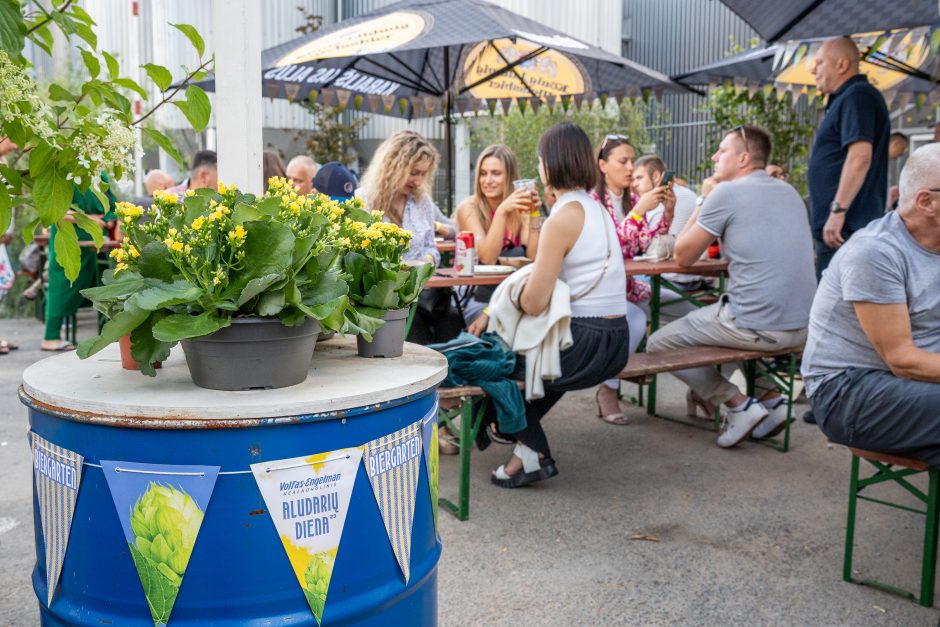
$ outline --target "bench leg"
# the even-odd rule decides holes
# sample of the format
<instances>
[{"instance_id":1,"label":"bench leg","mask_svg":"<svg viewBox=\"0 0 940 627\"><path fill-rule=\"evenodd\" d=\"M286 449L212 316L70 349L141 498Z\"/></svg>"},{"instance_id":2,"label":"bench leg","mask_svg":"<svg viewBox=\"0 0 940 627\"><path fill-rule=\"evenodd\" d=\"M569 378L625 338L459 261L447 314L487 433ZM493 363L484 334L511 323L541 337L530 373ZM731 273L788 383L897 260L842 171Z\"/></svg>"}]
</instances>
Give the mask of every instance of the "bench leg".
<instances>
[{"instance_id":1,"label":"bench leg","mask_svg":"<svg viewBox=\"0 0 940 627\"><path fill-rule=\"evenodd\" d=\"M919 602L920 606L929 607L933 606L936 569L938 530L938 493L938 470L932 469L928 470L929 479L929 488L927 502L925 529L925 537L923 555L921 588Z\"/></svg>"},{"instance_id":2,"label":"bench leg","mask_svg":"<svg viewBox=\"0 0 940 627\"><path fill-rule=\"evenodd\" d=\"M471 452L472 446L473 398L466 398L462 404L461 413L460 438L460 480L457 518L461 521L465 521L469 518Z\"/></svg>"},{"instance_id":3,"label":"bench leg","mask_svg":"<svg viewBox=\"0 0 940 627\"><path fill-rule=\"evenodd\" d=\"M852 567L857 500L859 469L859 465L860 459L853 454L851 468L850 485L846 534L843 569L843 580L849 582L853 582L852 573Z\"/></svg>"}]
</instances>

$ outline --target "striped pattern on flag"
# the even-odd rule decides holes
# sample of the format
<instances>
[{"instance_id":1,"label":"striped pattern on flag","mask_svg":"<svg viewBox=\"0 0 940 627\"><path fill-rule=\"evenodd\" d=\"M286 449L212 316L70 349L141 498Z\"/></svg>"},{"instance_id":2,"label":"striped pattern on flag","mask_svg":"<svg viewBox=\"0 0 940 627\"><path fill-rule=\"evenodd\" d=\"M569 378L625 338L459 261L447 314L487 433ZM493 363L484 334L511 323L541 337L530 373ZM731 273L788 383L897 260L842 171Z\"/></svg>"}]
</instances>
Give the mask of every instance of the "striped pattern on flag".
<instances>
[{"instance_id":1,"label":"striped pattern on flag","mask_svg":"<svg viewBox=\"0 0 940 627\"><path fill-rule=\"evenodd\" d=\"M420 439L421 430L420 420L403 429L365 444L365 454L363 458L373 491L386 528L393 551L407 583L410 576L410 558L412 527L422 450ZM396 459L391 455L398 446L396 454L401 456L403 451L416 450L417 454L400 463L386 467L370 458ZM417 438L417 449L412 448Z\"/></svg>"},{"instance_id":2,"label":"striped pattern on flag","mask_svg":"<svg viewBox=\"0 0 940 627\"><path fill-rule=\"evenodd\" d=\"M33 432L31 438L31 446L33 457L35 488L39 502L45 553L45 567L47 579L47 607L51 604L64 561L81 475L83 456L48 441Z\"/></svg>"}]
</instances>

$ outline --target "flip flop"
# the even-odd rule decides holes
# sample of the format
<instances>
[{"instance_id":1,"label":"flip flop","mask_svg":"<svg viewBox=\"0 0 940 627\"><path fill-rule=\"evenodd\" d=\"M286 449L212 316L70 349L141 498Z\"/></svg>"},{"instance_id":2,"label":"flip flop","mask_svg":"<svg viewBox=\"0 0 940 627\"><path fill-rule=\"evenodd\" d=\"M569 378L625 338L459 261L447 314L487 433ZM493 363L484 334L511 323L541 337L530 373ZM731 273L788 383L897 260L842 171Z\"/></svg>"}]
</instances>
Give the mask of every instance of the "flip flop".
<instances>
[{"instance_id":1,"label":"flip flop","mask_svg":"<svg viewBox=\"0 0 940 627\"><path fill-rule=\"evenodd\" d=\"M20 347L13 343L6 340L0 340L0 350L5 349L7 352L12 350L16 350Z\"/></svg>"},{"instance_id":2,"label":"flip flop","mask_svg":"<svg viewBox=\"0 0 940 627\"><path fill-rule=\"evenodd\" d=\"M74 350L77 348L69 342L62 340L59 344L52 348L47 348L41 347L41 351L52 352L65 352Z\"/></svg>"}]
</instances>

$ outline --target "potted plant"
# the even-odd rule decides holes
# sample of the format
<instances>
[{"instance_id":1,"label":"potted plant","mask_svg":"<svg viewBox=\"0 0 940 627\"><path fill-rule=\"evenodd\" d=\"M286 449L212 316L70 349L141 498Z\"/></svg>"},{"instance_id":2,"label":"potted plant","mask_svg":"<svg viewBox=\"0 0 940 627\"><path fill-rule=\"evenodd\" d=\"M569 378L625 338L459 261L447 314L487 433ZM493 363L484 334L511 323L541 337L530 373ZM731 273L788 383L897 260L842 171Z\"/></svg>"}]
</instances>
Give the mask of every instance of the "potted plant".
<instances>
[{"instance_id":1,"label":"potted plant","mask_svg":"<svg viewBox=\"0 0 940 627\"><path fill-rule=\"evenodd\" d=\"M357 339L359 355L366 357L397 357L402 355L406 324L410 306L415 302L434 269L433 264L427 263L417 265L404 262L401 256L409 248L412 233L392 223L383 223L379 212L367 213L360 211L361 220L344 219L340 232L342 246L348 250L342 258L342 265L348 286L348 295L360 327L384 320L384 325L372 329L372 337L362 332ZM362 209L356 203L354 209Z\"/></svg>"},{"instance_id":2,"label":"potted plant","mask_svg":"<svg viewBox=\"0 0 940 627\"><path fill-rule=\"evenodd\" d=\"M181 200L176 194L156 192L151 210L120 202L116 210L126 237L112 256L117 265L105 274L102 286L81 291L108 318L99 335L79 344L78 355L84 359L130 333L132 355L143 373L154 376L153 363L167 359L172 346L181 341L195 384L216 389L249 389L293 385L305 379L319 329L343 330L350 328L348 288L341 274L341 248L336 244L347 212L341 204L319 195L299 196L286 179L272 177L267 194L259 198L220 183L217 190L188 191Z\"/></svg>"}]
</instances>

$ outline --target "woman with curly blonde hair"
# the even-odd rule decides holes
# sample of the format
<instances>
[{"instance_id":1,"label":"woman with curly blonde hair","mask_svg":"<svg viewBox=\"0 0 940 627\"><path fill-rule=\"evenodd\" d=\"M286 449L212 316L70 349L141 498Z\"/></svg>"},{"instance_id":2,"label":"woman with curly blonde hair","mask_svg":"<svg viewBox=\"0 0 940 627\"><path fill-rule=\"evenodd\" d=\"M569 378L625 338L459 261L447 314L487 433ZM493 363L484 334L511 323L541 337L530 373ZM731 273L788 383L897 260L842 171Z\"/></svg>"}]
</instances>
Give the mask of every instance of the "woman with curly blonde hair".
<instances>
[{"instance_id":1,"label":"woman with curly blonde hair","mask_svg":"<svg viewBox=\"0 0 940 627\"><path fill-rule=\"evenodd\" d=\"M403 257L407 260L440 262L440 256L435 243L435 216L439 211L431 197L431 181L438 162L438 152L428 140L414 131L406 130L397 133L386 139L378 148L363 178L361 188L357 192L370 210L379 211L384 215L384 220L398 225L412 232L413 236L410 249Z\"/></svg>"}]
</instances>

